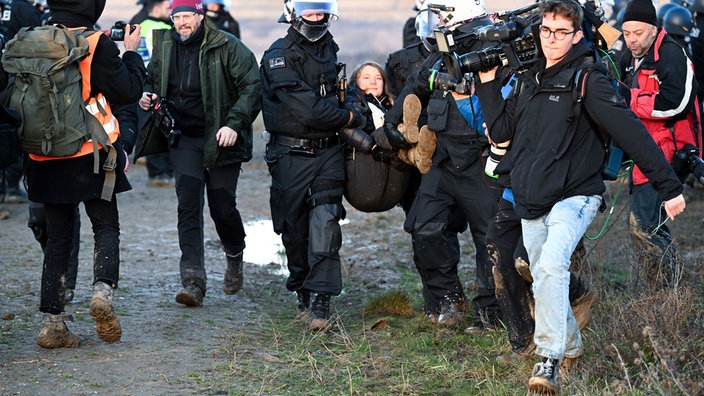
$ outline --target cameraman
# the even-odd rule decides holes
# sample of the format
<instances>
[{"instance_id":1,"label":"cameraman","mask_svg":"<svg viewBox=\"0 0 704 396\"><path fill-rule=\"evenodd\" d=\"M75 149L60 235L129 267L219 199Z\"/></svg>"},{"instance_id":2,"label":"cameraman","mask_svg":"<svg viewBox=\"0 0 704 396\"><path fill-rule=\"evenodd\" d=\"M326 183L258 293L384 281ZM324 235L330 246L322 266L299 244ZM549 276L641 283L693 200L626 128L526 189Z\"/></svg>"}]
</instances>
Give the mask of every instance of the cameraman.
<instances>
[{"instance_id":1,"label":"cameraman","mask_svg":"<svg viewBox=\"0 0 704 396\"><path fill-rule=\"evenodd\" d=\"M461 318L466 301L462 283L457 270L460 254L456 241L457 227L453 225L453 211L460 210L468 222L476 251L476 269L477 295L473 298L474 323L467 331L473 334L481 333L495 326L499 318L485 236L488 224L495 211L500 192L497 187L489 187L494 181L484 176L482 154L487 144L482 132L472 127L458 106L459 101L467 99L467 95L429 90L428 73L423 71L410 77L394 106L387 114L384 130L394 149L409 148L397 128L402 118L401 112L406 95L413 94L418 96L428 115L428 128L437 134L437 143L429 172L422 176L421 183L403 227L413 238L414 258L423 282L425 310L439 308L439 312L426 312L432 319L436 314L438 324L448 326L456 324ZM441 2L424 3L418 17L419 35L434 50L425 61L425 70L438 62L448 62L451 57L440 51L436 43L432 42L435 31L444 30L453 36L458 52L463 53L480 49L483 44L472 35L476 27L492 23L485 12L484 2L470 2L446 0Z\"/></svg>"},{"instance_id":2,"label":"cameraman","mask_svg":"<svg viewBox=\"0 0 704 396\"><path fill-rule=\"evenodd\" d=\"M693 65L682 48L664 29L656 27L656 12L650 0L635 0L627 5L622 24L624 38L629 50L622 56L620 64L625 83L630 87L630 105L634 113L638 116L683 181L691 171L687 159L678 163L672 161L676 151L683 149L686 144L701 147L701 133L695 121L698 117L697 87ZM663 224L662 202L663 198L648 182L650 178L639 167L635 167L632 174L632 193L629 224L631 237L640 263L645 269L646 279L651 287L675 286L677 282L677 250L673 242L669 228Z\"/></svg>"},{"instance_id":3,"label":"cameraman","mask_svg":"<svg viewBox=\"0 0 704 396\"><path fill-rule=\"evenodd\" d=\"M681 184L659 149L637 118L617 96L603 72L596 70L588 75L589 93L583 98L583 108L575 128L569 128L573 105L572 85L575 72L587 63L597 67L592 50L582 38L582 9L574 0L548 0L540 4L540 43L544 56L521 76L512 95L505 99L501 96L501 82L496 79L496 68L478 73L481 81L477 88L491 139L498 142L512 141L510 173L517 214L521 217L524 244L529 256L535 302L535 322L534 343L541 360L536 364L528 384L529 392L554 393L559 392L558 371L561 359L581 356L583 347L580 333L569 303L570 255L600 208L605 187L600 174L604 151L597 133L601 131L611 136L645 172L665 201L665 210L671 220L685 208Z\"/></svg>"}]
</instances>

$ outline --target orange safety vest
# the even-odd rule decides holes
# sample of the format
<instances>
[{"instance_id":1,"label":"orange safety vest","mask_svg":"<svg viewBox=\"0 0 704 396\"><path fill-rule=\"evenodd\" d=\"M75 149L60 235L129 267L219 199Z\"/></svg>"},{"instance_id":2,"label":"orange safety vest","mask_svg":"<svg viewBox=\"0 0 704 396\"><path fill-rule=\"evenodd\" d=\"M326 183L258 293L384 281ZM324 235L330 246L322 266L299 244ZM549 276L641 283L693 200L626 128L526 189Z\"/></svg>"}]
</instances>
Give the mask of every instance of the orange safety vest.
<instances>
[{"instance_id":1,"label":"orange safety vest","mask_svg":"<svg viewBox=\"0 0 704 396\"><path fill-rule=\"evenodd\" d=\"M82 97L88 111L93 116L100 122L108 136L111 143L114 143L120 135L119 124L112 112L109 104L101 92L91 97L91 66L96 47L101 34L100 31L85 37L89 44L88 56L79 62L82 79ZM73 155L64 157L46 156L34 154L29 155L31 159L36 161L57 160L82 156L94 153L92 140L89 140L84 143L79 151ZM100 149L103 146L98 145Z\"/></svg>"}]
</instances>

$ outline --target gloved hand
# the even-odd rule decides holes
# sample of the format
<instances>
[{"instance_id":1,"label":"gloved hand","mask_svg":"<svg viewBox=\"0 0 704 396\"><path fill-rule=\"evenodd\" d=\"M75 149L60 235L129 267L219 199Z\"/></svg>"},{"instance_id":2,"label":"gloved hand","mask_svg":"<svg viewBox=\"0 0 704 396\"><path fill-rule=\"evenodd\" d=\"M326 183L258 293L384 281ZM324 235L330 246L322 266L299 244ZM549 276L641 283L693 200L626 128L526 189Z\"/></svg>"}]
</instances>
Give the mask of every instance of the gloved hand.
<instances>
[{"instance_id":1,"label":"gloved hand","mask_svg":"<svg viewBox=\"0 0 704 396\"><path fill-rule=\"evenodd\" d=\"M389 162L395 157L395 153L393 151L387 150L384 149L377 145L372 150L372 156L376 161L388 163Z\"/></svg>"},{"instance_id":2,"label":"gloved hand","mask_svg":"<svg viewBox=\"0 0 704 396\"><path fill-rule=\"evenodd\" d=\"M392 151L393 149L390 144L387 138L383 126L375 130L371 135L376 145L379 149L383 149L388 151Z\"/></svg>"},{"instance_id":3,"label":"gloved hand","mask_svg":"<svg viewBox=\"0 0 704 396\"><path fill-rule=\"evenodd\" d=\"M346 140L349 145L364 153L370 153L375 145L374 139L369 135L365 132L359 129L353 128L344 128L340 131L340 135Z\"/></svg>"},{"instance_id":4,"label":"gloved hand","mask_svg":"<svg viewBox=\"0 0 704 396\"><path fill-rule=\"evenodd\" d=\"M603 14L603 10L597 9L595 0L589 0L584 3L583 8L584 12L584 16L594 27L598 29L604 22L599 14Z\"/></svg>"},{"instance_id":5,"label":"gloved hand","mask_svg":"<svg viewBox=\"0 0 704 396\"><path fill-rule=\"evenodd\" d=\"M364 129L366 126L367 120L365 116L360 112L357 110L349 110L349 111L351 115L351 119L346 127L347 128L355 128Z\"/></svg>"},{"instance_id":6,"label":"gloved hand","mask_svg":"<svg viewBox=\"0 0 704 396\"><path fill-rule=\"evenodd\" d=\"M390 123L385 123L383 127L384 128L384 132L389 143L394 150L401 149L407 149L413 146L410 143L406 141L402 133L398 129L397 127Z\"/></svg>"}]
</instances>

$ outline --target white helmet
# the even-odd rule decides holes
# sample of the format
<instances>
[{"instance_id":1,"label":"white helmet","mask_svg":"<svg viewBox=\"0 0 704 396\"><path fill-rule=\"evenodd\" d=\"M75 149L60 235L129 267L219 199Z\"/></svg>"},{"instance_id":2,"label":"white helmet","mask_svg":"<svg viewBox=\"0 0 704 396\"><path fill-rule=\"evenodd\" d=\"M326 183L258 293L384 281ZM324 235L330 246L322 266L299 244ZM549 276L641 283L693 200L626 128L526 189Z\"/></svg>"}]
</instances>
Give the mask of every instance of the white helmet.
<instances>
[{"instance_id":1,"label":"white helmet","mask_svg":"<svg viewBox=\"0 0 704 396\"><path fill-rule=\"evenodd\" d=\"M462 26L467 24L476 18L486 14L486 10L484 0L426 0L423 4L418 13L416 19L416 31L418 36L422 38L434 38L434 32L443 28L453 32Z\"/></svg>"},{"instance_id":2,"label":"white helmet","mask_svg":"<svg viewBox=\"0 0 704 396\"><path fill-rule=\"evenodd\" d=\"M328 30L331 22L338 19L337 3L336 0L284 0L284 12L277 22L284 23L291 23L293 27L309 41L314 42L323 37ZM303 16L315 13L321 13L325 15L324 19L318 22L312 23L303 19Z\"/></svg>"}]
</instances>

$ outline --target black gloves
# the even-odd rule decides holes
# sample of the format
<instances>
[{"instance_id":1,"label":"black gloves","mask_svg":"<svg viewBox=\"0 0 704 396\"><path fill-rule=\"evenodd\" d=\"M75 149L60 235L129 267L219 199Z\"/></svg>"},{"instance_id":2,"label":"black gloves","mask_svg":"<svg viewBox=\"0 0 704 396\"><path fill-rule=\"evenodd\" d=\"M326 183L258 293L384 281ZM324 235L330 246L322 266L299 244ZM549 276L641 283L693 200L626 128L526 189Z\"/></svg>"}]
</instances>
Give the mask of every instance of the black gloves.
<instances>
[{"instance_id":1,"label":"black gloves","mask_svg":"<svg viewBox=\"0 0 704 396\"><path fill-rule=\"evenodd\" d=\"M589 0L584 3L583 7L584 13L584 17L597 29L605 22L601 19L601 15L603 15L603 10L597 9L596 4L594 0Z\"/></svg>"},{"instance_id":2,"label":"black gloves","mask_svg":"<svg viewBox=\"0 0 704 396\"><path fill-rule=\"evenodd\" d=\"M385 135L390 145L394 150L411 148L413 146L408 142L406 141L403 135L397 128L397 127L390 123L385 123L383 127Z\"/></svg>"},{"instance_id":3,"label":"black gloves","mask_svg":"<svg viewBox=\"0 0 704 396\"><path fill-rule=\"evenodd\" d=\"M360 129L356 128L343 128L340 132L340 134L345 140L348 144L360 151L364 153L370 153L375 145L374 139L368 134Z\"/></svg>"},{"instance_id":4,"label":"black gloves","mask_svg":"<svg viewBox=\"0 0 704 396\"><path fill-rule=\"evenodd\" d=\"M383 149L377 145L373 148L372 152L372 156L376 161L388 163L397 155L392 151Z\"/></svg>"},{"instance_id":5,"label":"black gloves","mask_svg":"<svg viewBox=\"0 0 704 396\"><path fill-rule=\"evenodd\" d=\"M352 116L352 118L346 127L347 128L354 128L365 129L367 122L366 116L356 109L349 110Z\"/></svg>"}]
</instances>

